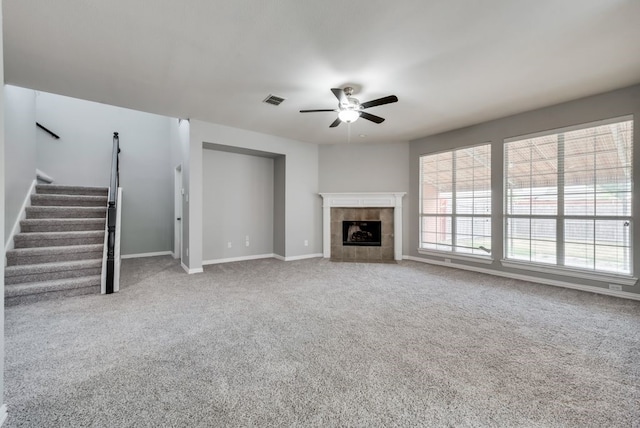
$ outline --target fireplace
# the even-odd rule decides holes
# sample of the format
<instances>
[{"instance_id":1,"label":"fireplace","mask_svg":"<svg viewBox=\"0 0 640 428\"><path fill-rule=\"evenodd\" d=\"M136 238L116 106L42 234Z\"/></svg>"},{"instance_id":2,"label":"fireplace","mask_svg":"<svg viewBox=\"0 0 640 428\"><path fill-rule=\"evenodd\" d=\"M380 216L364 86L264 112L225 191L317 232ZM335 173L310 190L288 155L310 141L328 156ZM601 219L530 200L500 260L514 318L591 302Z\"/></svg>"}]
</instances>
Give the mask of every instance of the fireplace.
<instances>
[{"instance_id":1,"label":"fireplace","mask_svg":"<svg viewBox=\"0 0 640 428\"><path fill-rule=\"evenodd\" d=\"M343 220L342 225L343 246L369 246L380 247L382 244L382 221L373 221Z\"/></svg>"},{"instance_id":2,"label":"fireplace","mask_svg":"<svg viewBox=\"0 0 640 428\"><path fill-rule=\"evenodd\" d=\"M402 199L405 192L378 193L372 192L366 193L321 193L323 200L323 257L336 261L361 261L382 262L398 260L402 260ZM351 244L346 241L345 233L348 235L348 226L345 232L345 223L361 222L360 229L364 229L362 223L367 223L365 231L371 233L372 237L371 242L380 242L380 244L369 245ZM379 239L373 237L374 233L369 228L372 221L380 224ZM362 234L356 237L363 238Z\"/></svg>"}]
</instances>

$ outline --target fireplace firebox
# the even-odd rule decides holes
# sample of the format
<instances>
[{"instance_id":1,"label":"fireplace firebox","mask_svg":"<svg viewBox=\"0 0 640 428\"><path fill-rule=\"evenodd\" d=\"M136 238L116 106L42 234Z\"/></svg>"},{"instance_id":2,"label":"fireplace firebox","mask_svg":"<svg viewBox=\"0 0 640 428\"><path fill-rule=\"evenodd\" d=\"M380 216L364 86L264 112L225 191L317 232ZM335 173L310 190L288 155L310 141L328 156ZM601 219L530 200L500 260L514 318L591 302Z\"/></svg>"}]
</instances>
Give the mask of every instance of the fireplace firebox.
<instances>
[{"instance_id":1,"label":"fireplace firebox","mask_svg":"<svg viewBox=\"0 0 640 428\"><path fill-rule=\"evenodd\" d=\"M381 246L381 221L370 221L342 221L343 237L343 246Z\"/></svg>"}]
</instances>

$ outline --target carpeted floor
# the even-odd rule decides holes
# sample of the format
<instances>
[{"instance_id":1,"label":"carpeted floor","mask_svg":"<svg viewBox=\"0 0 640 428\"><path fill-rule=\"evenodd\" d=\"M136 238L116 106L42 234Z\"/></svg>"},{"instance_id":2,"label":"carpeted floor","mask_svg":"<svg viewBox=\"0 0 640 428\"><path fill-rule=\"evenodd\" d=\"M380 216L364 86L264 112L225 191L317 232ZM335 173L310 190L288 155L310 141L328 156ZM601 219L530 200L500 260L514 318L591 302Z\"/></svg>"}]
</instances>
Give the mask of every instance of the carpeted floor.
<instances>
[{"instance_id":1,"label":"carpeted floor","mask_svg":"<svg viewBox=\"0 0 640 428\"><path fill-rule=\"evenodd\" d=\"M353 426L640 427L640 302L631 301L410 262L395 264L334 263L320 259L284 262L269 259L204 267L206 273L188 276L171 257L158 257L123 261L121 293L109 296L82 296L6 308L6 348L5 397L9 413L7 427L87 427Z\"/></svg>"}]
</instances>

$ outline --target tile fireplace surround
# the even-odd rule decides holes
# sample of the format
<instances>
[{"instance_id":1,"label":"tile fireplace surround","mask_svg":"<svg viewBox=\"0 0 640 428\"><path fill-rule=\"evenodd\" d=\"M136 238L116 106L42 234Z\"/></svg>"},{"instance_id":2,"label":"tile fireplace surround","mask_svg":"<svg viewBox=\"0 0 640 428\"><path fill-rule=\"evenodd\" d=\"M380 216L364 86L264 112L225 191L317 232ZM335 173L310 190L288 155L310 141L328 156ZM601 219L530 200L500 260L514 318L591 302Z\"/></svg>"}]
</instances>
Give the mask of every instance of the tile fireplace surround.
<instances>
[{"instance_id":1,"label":"tile fireplace surround","mask_svg":"<svg viewBox=\"0 0 640 428\"><path fill-rule=\"evenodd\" d=\"M402 260L402 199L405 194L404 192L393 192L391 193L321 193L323 200L323 257L338 260L381 261ZM382 220L382 247L347 247L342 245L342 220Z\"/></svg>"}]
</instances>

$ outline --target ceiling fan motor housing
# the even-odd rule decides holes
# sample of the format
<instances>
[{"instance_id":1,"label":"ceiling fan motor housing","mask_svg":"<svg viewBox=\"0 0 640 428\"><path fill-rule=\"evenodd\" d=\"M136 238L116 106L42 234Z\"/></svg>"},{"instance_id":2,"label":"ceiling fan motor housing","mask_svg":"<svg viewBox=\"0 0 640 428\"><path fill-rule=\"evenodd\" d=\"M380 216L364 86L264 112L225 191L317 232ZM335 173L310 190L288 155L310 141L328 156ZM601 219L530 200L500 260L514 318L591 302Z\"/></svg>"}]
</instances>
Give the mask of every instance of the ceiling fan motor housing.
<instances>
[{"instance_id":1,"label":"ceiling fan motor housing","mask_svg":"<svg viewBox=\"0 0 640 428\"><path fill-rule=\"evenodd\" d=\"M347 97L347 103L341 103L340 106L341 109L358 110L360 109L360 103L358 99L351 97Z\"/></svg>"}]
</instances>

